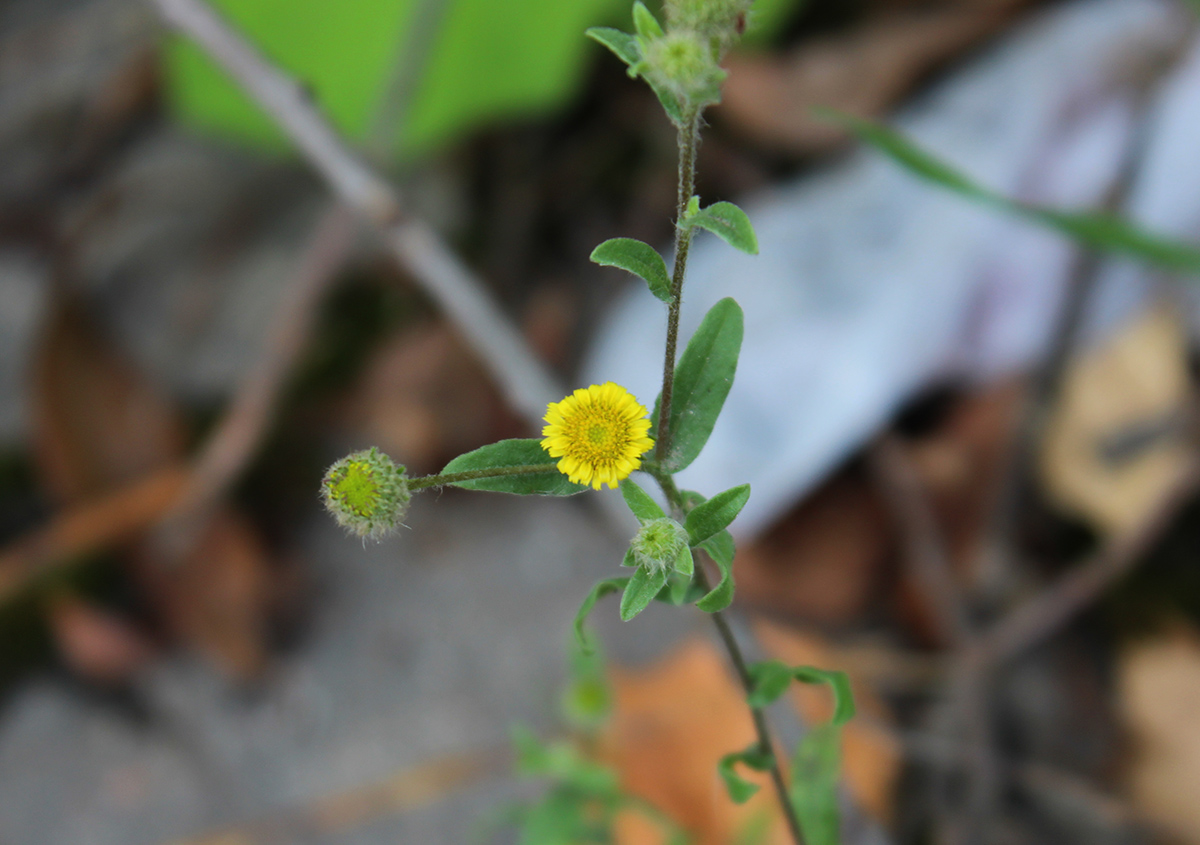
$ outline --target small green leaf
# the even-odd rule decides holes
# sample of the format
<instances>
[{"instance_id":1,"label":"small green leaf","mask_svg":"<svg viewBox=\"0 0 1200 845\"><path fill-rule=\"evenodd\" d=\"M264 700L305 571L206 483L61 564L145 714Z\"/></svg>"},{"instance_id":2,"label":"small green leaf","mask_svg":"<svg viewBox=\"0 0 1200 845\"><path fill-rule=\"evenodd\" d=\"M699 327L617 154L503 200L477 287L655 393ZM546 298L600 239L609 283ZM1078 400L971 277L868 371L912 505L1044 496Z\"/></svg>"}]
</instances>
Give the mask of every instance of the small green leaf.
<instances>
[{"instance_id":1,"label":"small green leaf","mask_svg":"<svg viewBox=\"0 0 1200 845\"><path fill-rule=\"evenodd\" d=\"M622 621L630 621L647 607L666 583L668 571L664 569L651 572L647 567L639 567L626 586L621 600L620 613Z\"/></svg>"},{"instance_id":2,"label":"small green leaf","mask_svg":"<svg viewBox=\"0 0 1200 845\"><path fill-rule=\"evenodd\" d=\"M759 708L767 706L783 695L792 679L806 684L829 685L834 698L834 711L831 723L837 726L843 725L855 715L854 697L847 675L842 671L825 670L809 666L791 667L779 661L772 660L753 663L747 669L752 685L747 701L752 707Z\"/></svg>"},{"instance_id":3,"label":"small green leaf","mask_svg":"<svg viewBox=\"0 0 1200 845\"><path fill-rule=\"evenodd\" d=\"M748 695L748 702L752 708L761 708L768 706L785 693L793 678L793 672L791 667L777 660L752 663L747 669L751 682L751 689Z\"/></svg>"},{"instance_id":4,"label":"small green leaf","mask_svg":"<svg viewBox=\"0 0 1200 845\"><path fill-rule=\"evenodd\" d=\"M854 717L856 710L853 694L848 676L843 671L824 670L809 666L799 666L793 668L794 677L800 682L813 685L826 684L831 688L834 698L834 713L830 722L836 726L841 726Z\"/></svg>"},{"instance_id":5,"label":"small green leaf","mask_svg":"<svg viewBox=\"0 0 1200 845\"><path fill-rule=\"evenodd\" d=\"M713 539L700 546L712 556L721 573L721 580L711 591L696 603L697 608L705 612L712 613L724 610L733 602L735 587L732 569L733 555L724 555L725 544L717 542Z\"/></svg>"},{"instance_id":6,"label":"small green leaf","mask_svg":"<svg viewBox=\"0 0 1200 845\"><path fill-rule=\"evenodd\" d=\"M442 470L443 474L502 468L541 466L547 468L543 471L527 474L454 482L450 485L465 489L526 495L567 496L586 491L588 487L570 482L567 476L554 467L555 460L543 449L538 439L509 439L488 445L455 458Z\"/></svg>"},{"instance_id":7,"label":"small green leaf","mask_svg":"<svg viewBox=\"0 0 1200 845\"><path fill-rule=\"evenodd\" d=\"M743 751L730 753L722 757L718 763L718 773L725 785L731 800L739 804L745 803L759 791L759 786L747 781L737 774L736 767L740 763L753 770L762 772L770 770L773 760L772 755L755 745Z\"/></svg>"},{"instance_id":8,"label":"small green leaf","mask_svg":"<svg viewBox=\"0 0 1200 845\"><path fill-rule=\"evenodd\" d=\"M693 508L687 515L685 525L691 546L698 546L723 530L735 519L750 498L750 485L744 484L721 493Z\"/></svg>"},{"instance_id":9,"label":"small green leaf","mask_svg":"<svg viewBox=\"0 0 1200 845\"><path fill-rule=\"evenodd\" d=\"M732 564L736 549L735 543L731 534L727 530L718 533L700 546L718 563L724 561L728 564Z\"/></svg>"},{"instance_id":10,"label":"small green leaf","mask_svg":"<svg viewBox=\"0 0 1200 845\"><path fill-rule=\"evenodd\" d=\"M670 473L678 472L690 465L701 452L710 435L733 383L744 332L742 310L732 298L726 298L715 304L708 312L688 344L676 368L670 419L670 449L662 467ZM656 421L660 413L660 396L651 418Z\"/></svg>"},{"instance_id":11,"label":"small green leaf","mask_svg":"<svg viewBox=\"0 0 1200 845\"><path fill-rule=\"evenodd\" d=\"M607 595L626 588L631 579L626 577L602 580L594 585L592 589L582 603L575 617L574 627L576 638L582 652L586 655L594 654L594 648L586 636L585 625L588 616L599 599Z\"/></svg>"},{"instance_id":12,"label":"small green leaf","mask_svg":"<svg viewBox=\"0 0 1200 845\"><path fill-rule=\"evenodd\" d=\"M666 514L654 499L647 494L642 488L627 477L620 485L623 498L632 513L640 522L644 523L656 519L664 518Z\"/></svg>"},{"instance_id":13,"label":"small green leaf","mask_svg":"<svg viewBox=\"0 0 1200 845\"><path fill-rule=\"evenodd\" d=\"M690 227L699 227L712 232L735 248L752 255L758 254L759 248L755 232L747 215L738 206L728 202L718 202L702 210L690 217L685 217L684 223Z\"/></svg>"},{"instance_id":14,"label":"small green leaf","mask_svg":"<svg viewBox=\"0 0 1200 845\"><path fill-rule=\"evenodd\" d=\"M1109 214L1092 212L1068 212L1016 201L978 184L962 173L919 147L903 135L885 126L828 109L819 109L818 115L843 126L920 178L968 198L1051 228L1091 248L1129 255L1177 272L1200 275L1200 249L1187 244L1160 237Z\"/></svg>"},{"instance_id":15,"label":"small green leaf","mask_svg":"<svg viewBox=\"0 0 1200 845\"><path fill-rule=\"evenodd\" d=\"M633 7L633 19L636 31L639 36L647 40L651 40L663 37L664 33L660 24L655 17L640 0L636 1Z\"/></svg>"},{"instance_id":16,"label":"small green leaf","mask_svg":"<svg viewBox=\"0 0 1200 845\"><path fill-rule=\"evenodd\" d=\"M700 197L697 195L693 195L690 199L685 209L684 218L686 220L693 218L700 212Z\"/></svg>"},{"instance_id":17,"label":"small green leaf","mask_svg":"<svg viewBox=\"0 0 1200 845\"><path fill-rule=\"evenodd\" d=\"M634 553L632 547L629 547L626 551L622 561L620 565L623 567L636 567L638 564Z\"/></svg>"},{"instance_id":18,"label":"small green leaf","mask_svg":"<svg viewBox=\"0 0 1200 845\"><path fill-rule=\"evenodd\" d=\"M692 552L690 548L682 548L679 553L674 564L674 571L690 579L694 573L694 562Z\"/></svg>"},{"instance_id":19,"label":"small green leaf","mask_svg":"<svg viewBox=\"0 0 1200 845\"><path fill-rule=\"evenodd\" d=\"M668 88L649 78L643 78L655 93L667 115L676 126L681 126L685 123L680 101L677 95Z\"/></svg>"},{"instance_id":20,"label":"small green leaf","mask_svg":"<svg viewBox=\"0 0 1200 845\"><path fill-rule=\"evenodd\" d=\"M606 47L627 65L631 66L640 61L641 57L640 49L634 36L617 29L605 27L593 27L585 31L587 36Z\"/></svg>"},{"instance_id":21,"label":"small green leaf","mask_svg":"<svg viewBox=\"0 0 1200 845\"><path fill-rule=\"evenodd\" d=\"M799 819L805 840L810 845L840 845L840 812L837 789L841 762L840 729L834 725L823 725L808 732L802 740L793 759L789 789L789 797Z\"/></svg>"},{"instance_id":22,"label":"small green leaf","mask_svg":"<svg viewBox=\"0 0 1200 845\"><path fill-rule=\"evenodd\" d=\"M597 246L590 257L591 261L600 265L617 267L645 280L654 296L666 303L671 302L670 280L665 262L659 253L646 243L632 238L614 238L606 241Z\"/></svg>"}]
</instances>

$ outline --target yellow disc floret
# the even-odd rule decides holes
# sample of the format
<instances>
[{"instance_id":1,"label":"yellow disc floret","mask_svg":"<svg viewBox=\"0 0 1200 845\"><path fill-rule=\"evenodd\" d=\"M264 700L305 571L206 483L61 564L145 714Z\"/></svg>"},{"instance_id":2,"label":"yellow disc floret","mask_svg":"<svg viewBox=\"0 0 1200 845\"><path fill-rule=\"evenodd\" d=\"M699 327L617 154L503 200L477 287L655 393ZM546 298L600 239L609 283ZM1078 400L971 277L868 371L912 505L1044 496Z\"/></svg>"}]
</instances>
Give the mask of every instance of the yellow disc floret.
<instances>
[{"instance_id":1,"label":"yellow disc floret","mask_svg":"<svg viewBox=\"0 0 1200 845\"><path fill-rule=\"evenodd\" d=\"M574 483L589 485L598 490L605 482L612 489L641 465L641 456L655 444L647 435L651 424L646 417L647 412L626 389L612 382L576 390L561 401L548 405L541 444L553 458L560 458L556 467Z\"/></svg>"}]
</instances>

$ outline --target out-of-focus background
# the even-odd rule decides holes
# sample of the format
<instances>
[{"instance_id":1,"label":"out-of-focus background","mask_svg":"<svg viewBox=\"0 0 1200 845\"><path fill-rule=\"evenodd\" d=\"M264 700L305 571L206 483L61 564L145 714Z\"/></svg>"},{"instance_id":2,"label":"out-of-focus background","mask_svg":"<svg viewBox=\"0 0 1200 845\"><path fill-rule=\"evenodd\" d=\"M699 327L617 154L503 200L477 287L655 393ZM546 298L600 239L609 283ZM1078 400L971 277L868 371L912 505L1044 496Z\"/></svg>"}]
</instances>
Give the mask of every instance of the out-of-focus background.
<instances>
[{"instance_id":1,"label":"out-of-focus background","mask_svg":"<svg viewBox=\"0 0 1200 845\"><path fill-rule=\"evenodd\" d=\"M330 170L187 37L170 33L161 12L196 6L179 0L0 0L0 841L7 845L215 845L524 842L490 824L543 787L512 775L510 725L562 736L573 616L593 581L616 575L632 525L610 493L544 501L451 490L419 496L397 537L365 545L344 535L318 505L323 468L350 450L375 445L419 474L494 439L536 435L538 403L576 386L614 379L653 402L665 321L660 304L632 278L587 262L598 242L622 235L670 249L677 140L652 93L582 31L590 25L630 26L628 0L210 0L224 26L293 80L282 100L325 117L352 156L394 193L381 209L331 189ZM682 323L689 333L712 302L732 294L746 310L746 339L736 383L706 453L680 480L708 494L749 480L755 493L737 524L735 624L753 655L847 670L861 710L842 736L843 843L1200 843L1200 507L1194 354L1200 302L1185 263L1091 250L1032 219L968 201L854 142L814 106L884 121L988 189L1032 207L1107 212L1179 244L1200 244L1200 9L1181 0L757 0L699 153L699 194L742 204L757 227L762 253L744 257L703 233L694 248ZM624 625L610 599L592 613L614 711L587 745L627 789L668 813L701 844L786 842L767 790L740 808L726 800L714 764L752 738L739 690L702 613L657 606ZM829 715L819 690L772 708L785 747ZM447 303L445 279L499 306L481 325ZM621 820L619 843L661 842L655 828ZM522 342L496 351L481 335L508 325Z\"/></svg>"}]
</instances>

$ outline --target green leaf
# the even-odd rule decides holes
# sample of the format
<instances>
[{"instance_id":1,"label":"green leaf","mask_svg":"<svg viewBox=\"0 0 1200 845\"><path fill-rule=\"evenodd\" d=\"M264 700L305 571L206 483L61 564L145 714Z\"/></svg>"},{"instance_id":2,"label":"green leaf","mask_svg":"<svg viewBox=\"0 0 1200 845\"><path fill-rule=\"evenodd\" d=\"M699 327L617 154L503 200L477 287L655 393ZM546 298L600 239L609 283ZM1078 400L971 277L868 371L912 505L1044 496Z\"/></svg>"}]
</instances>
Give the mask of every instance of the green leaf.
<instances>
[{"instance_id":1,"label":"green leaf","mask_svg":"<svg viewBox=\"0 0 1200 845\"><path fill-rule=\"evenodd\" d=\"M701 452L710 435L733 383L744 332L742 310L732 298L726 298L715 304L708 312L688 344L676 368L669 425L671 434L670 449L662 467L671 473L678 472L690 465ZM651 419L657 420L660 413L660 396Z\"/></svg>"},{"instance_id":2,"label":"green leaf","mask_svg":"<svg viewBox=\"0 0 1200 845\"><path fill-rule=\"evenodd\" d=\"M837 788L841 764L840 729L834 725L823 725L808 732L800 743L792 762L789 798L799 819L806 843L810 845L840 845L840 813Z\"/></svg>"},{"instance_id":3,"label":"green leaf","mask_svg":"<svg viewBox=\"0 0 1200 845\"><path fill-rule=\"evenodd\" d=\"M693 508L687 515L685 525L691 546L698 546L723 530L735 519L750 498L750 485L744 484L721 493Z\"/></svg>"},{"instance_id":4,"label":"green leaf","mask_svg":"<svg viewBox=\"0 0 1200 845\"><path fill-rule=\"evenodd\" d=\"M685 577L690 579L694 573L694 562L692 552L690 548L682 548L679 553L674 564L674 571Z\"/></svg>"},{"instance_id":5,"label":"green leaf","mask_svg":"<svg viewBox=\"0 0 1200 845\"><path fill-rule=\"evenodd\" d=\"M752 685L747 701L752 707L759 708L767 706L784 694L792 678L802 683L829 686L834 697L834 712L831 723L837 726L843 725L855 715L854 699L848 676L843 672L807 666L791 667L779 661L772 660L753 663L747 669Z\"/></svg>"},{"instance_id":6,"label":"green leaf","mask_svg":"<svg viewBox=\"0 0 1200 845\"><path fill-rule=\"evenodd\" d=\"M513 467L548 466L547 470L534 473L454 482L450 485L465 489L526 495L567 496L586 491L588 487L570 482L567 476L553 467L555 461L541 446L538 439L510 439L491 444L455 458L442 470L443 474Z\"/></svg>"},{"instance_id":7,"label":"green leaf","mask_svg":"<svg viewBox=\"0 0 1200 845\"><path fill-rule=\"evenodd\" d=\"M645 280L654 296L667 304L671 301L670 287L671 283L666 265L660 254L649 245L639 240L628 238L614 238L606 241L596 247L590 257L591 261L600 265L617 267Z\"/></svg>"},{"instance_id":8,"label":"green leaf","mask_svg":"<svg viewBox=\"0 0 1200 845\"><path fill-rule=\"evenodd\" d=\"M732 553L725 555L726 545L713 538L700 546L712 556L721 573L721 580L711 591L696 603L697 608L705 612L714 613L725 609L733 602L735 587L732 569L733 559Z\"/></svg>"},{"instance_id":9,"label":"green leaf","mask_svg":"<svg viewBox=\"0 0 1200 845\"><path fill-rule=\"evenodd\" d=\"M663 37L664 33L660 24L655 17L640 0L636 1L633 7L633 19L636 31L640 37L649 40Z\"/></svg>"},{"instance_id":10,"label":"green leaf","mask_svg":"<svg viewBox=\"0 0 1200 845\"><path fill-rule=\"evenodd\" d=\"M632 548L630 546L626 551L622 561L620 565L623 567L634 567L638 566L637 560Z\"/></svg>"},{"instance_id":11,"label":"green leaf","mask_svg":"<svg viewBox=\"0 0 1200 845\"><path fill-rule=\"evenodd\" d=\"M751 689L748 696L748 703L755 708L763 708L774 702L785 693L793 678L793 672L791 667L777 660L752 663L747 669L751 682Z\"/></svg>"},{"instance_id":12,"label":"green leaf","mask_svg":"<svg viewBox=\"0 0 1200 845\"><path fill-rule=\"evenodd\" d=\"M759 791L759 786L747 781L737 774L736 766L740 764L756 771L769 771L773 761L771 754L760 749L756 744L743 751L731 753L722 757L718 763L718 773L725 785L731 800L739 804L744 803Z\"/></svg>"},{"instance_id":13,"label":"green leaf","mask_svg":"<svg viewBox=\"0 0 1200 845\"><path fill-rule=\"evenodd\" d=\"M666 514L654 499L647 494L642 488L627 477L620 485L623 498L633 515L642 523L648 522L655 519L664 518Z\"/></svg>"},{"instance_id":14,"label":"green leaf","mask_svg":"<svg viewBox=\"0 0 1200 845\"><path fill-rule=\"evenodd\" d=\"M668 88L649 78L644 77L645 81L655 93L667 115L675 125L682 126L684 122L682 107L678 96Z\"/></svg>"},{"instance_id":15,"label":"green leaf","mask_svg":"<svg viewBox=\"0 0 1200 845\"><path fill-rule=\"evenodd\" d=\"M685 224L690 227L700 227L713 233L735 248L752 255L758 254L759 248L755 232L747 215L738 206L728 202L718 202L685 219Z\"/></svg>"},{"instance_id":16,"label":"green leaf","mask_svg":"<svg viewBox=\"0 0 1200 845\"><path fill-rule=\"evenodd\" d=\"M641 58L641 53L637 43L637 39L632 35L617 29L606 27L591 27L584 33L590 38L605 46L627 65L635 65Z\"/></svg>"},{"instance_id":17,"label":"green leaf","mask_svg":"<svg viewBox=\"0 0 1200 845\"><path fill-rule=\"evenodd\" d=\"M594 585L592 589L582 603L575 617L574 628L577 641L584 654L589 655L595 652L586 634L585 625L588 616L599 599L607 595L621 590L627 587L631 579L626 577L621 577L601 581Z\"/></svg>"},{"instance_id":18,"label":"green leaf","mask_svg":"<svg viewBox=\"0 0 1200 845\"><path fill-rule=\"evenodd\" d=\"M611 714L613 703L613 693L605 673L603 657L595 652L587 653L580 647L570 647L569 652L569 680L560 699L560 707L564 720L571 726L586 731L593 731L603 724Z\"/></svg>"},{"instance_id":19,"label":"green leaf","mask_svg":"<svg viewBox=\"0 0 1200 845\"><path fill-rule=\"evenodd\" d=\"M882 125L827 109L821 109L818 114L843 126L920 178L968 198L1056 230L1090 248L1133 256L1172 271L1200 276L1200 249L1153 234L1110 214L1094 212L1068 212L1017 201L979 185L956 169L933 156L896 131Z\"/></svg>"},{"instance_id":20,"label":"green leaf","mask_svg":"<svg viewBox=\"0 0 1200 845\"><path fill-rule=\"evenodd\" d=\"M731 534L726 530L719 533L700 545L717 563L723 561L731 565L735 555L736 547Z\"/></svg>"},{"instance_id":21,"label":"green leaf","mask_svg":"<svg viewBox=\"0 0 1200 845\"><path fill-rule=\"evenodd\" d=\"M621 0L525 0L519 5L493 0L455 0L448 3L430 35L428 57L413 77L415 88L394 146L410 155L437 152L472 129L565 104L583 82L585 66L592 56L579 34L588 26L615 21L629 6ZM369 135L380 102L404 50L413 47L413 29L427 0L210 0L211 5L258 49L307 86L320 109L349 141L362 141ZM168 39L165 52L167 96L172 111L192 127L279 152L291 150L291 144L268 116L202 51L183 39Z\"/></svg>"},{"instance_id":22,"label":"green leaf","mask_svg":"<svg viewBox=\"0 0 1200 845\"><path fill-rule=\"evenodd\" d=\"M623 621L630 621L647 607L666 583L668 572L664 569L651 572L647 567L639 567L626 586L622 597L620 609L620 616Z\"/></svg>"}]
</instances>

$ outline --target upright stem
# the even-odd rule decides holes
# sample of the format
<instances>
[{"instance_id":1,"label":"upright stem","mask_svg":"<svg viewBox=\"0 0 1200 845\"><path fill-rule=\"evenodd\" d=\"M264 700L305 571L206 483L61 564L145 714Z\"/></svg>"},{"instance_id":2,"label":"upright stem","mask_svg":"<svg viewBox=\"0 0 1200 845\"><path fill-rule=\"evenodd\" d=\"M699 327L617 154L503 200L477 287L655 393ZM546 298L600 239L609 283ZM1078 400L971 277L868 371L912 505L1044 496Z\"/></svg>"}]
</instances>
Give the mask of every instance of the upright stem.
<instances>
[{"instance_id":1,"label":"upright stem","mask_svg":"<svg viewBox=\"0 0 1200 845\"><path fill-rule=\"evenodd\" d=\"M657 424L655 457L657 465L652 471L668 500L675 517L682 520L685 514L682 496L665 466L670 447L671 430L670 425L682 292L693 230L683 225L686 209L695 191L695 167L699 136L700 110L693 110L679 131L679 156L675 256L671 285L659 416ZM798 818L790 800L764 712L759 708L750 707L760 750L771 759L770 776L791 835L795 845L804 845L804 839ZM741 684L748 695L752 686L744 655L727 620L721 611L710 614ZM694 578L706 592L712 588L702 565L696 565Z\"/></svg>"},{"instance_id":2,"label":"upright stem","mask_svg":"<svg viewBox=\"0 0 1200 845\"><path fill-rule=\"evenodd\" d=\"M671 285L660 407L656 436L655 460L661 464L667 459L670 443L670 421L680 313L682 299L681 295L692 236L692 229L683 225L686 208L694 193L696 156L698 145L700 116L698 111L693 111L679 132L679 155L675 254Z\"/></svg>"}]
</instances>

